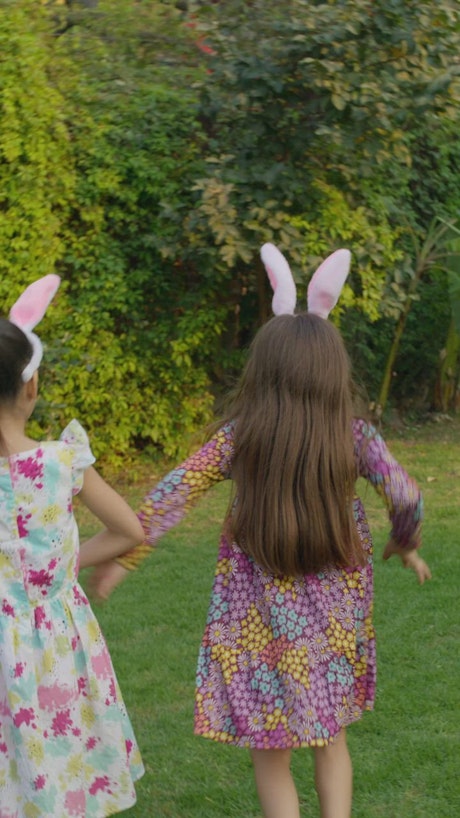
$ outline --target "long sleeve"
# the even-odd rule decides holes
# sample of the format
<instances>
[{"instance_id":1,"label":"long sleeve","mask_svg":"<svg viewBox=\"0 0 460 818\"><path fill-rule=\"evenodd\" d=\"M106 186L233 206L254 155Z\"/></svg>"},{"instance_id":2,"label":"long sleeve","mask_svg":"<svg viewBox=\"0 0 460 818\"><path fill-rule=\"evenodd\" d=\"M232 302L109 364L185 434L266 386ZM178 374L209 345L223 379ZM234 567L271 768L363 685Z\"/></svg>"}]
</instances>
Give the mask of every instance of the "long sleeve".
<instances>
[{"instance_id":1,"label":"long sleeve","mask_svg":"<svg viewBox=\"0 0 460 818\"><path fill-rule=\"evenodd\" d=\"M230 477L231 462L233 451L233 436L232 425L222 428L200 449L167 475L143 500L138 515L145 532L145 542L117 559L120 564L129 570L136 568L145 557L149 555L157 540L172 527L178 524L203 493L219 482Z\"/></svg>"},{"instance_id":2,"label":"long sleeve","mask_svg":"<svg viewBox=\"0 0 460 818\"><path fill-rule=\"evenodd\" d=\"M420 546L420 530L423 517L423 499L417 484L406 472L390 452L383 439L373 426L362 420L354 420L353 425L355 448L359 475L369 481L383 499L387 508L392 527L391 536L399 547L411 549Z\"/></svg>"}]
</instances>

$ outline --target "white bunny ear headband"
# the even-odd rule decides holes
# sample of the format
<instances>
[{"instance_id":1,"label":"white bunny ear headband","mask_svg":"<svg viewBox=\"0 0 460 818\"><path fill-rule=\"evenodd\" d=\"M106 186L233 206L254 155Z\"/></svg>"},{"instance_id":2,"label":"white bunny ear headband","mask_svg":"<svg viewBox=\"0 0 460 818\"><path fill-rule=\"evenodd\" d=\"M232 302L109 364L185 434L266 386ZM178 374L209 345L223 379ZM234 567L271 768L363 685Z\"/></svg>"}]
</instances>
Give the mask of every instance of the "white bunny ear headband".
<instances>
[{"instance_id":1,"label":"white bunny ear headband","mask_svg":"<svg viewBox=\"0 0 460 818\"><path fill-rule=\"evenodd\" d=\"M315 272L308 286L307 301L307 311L326 319L336 304L348 274L350 266L351 254L348 249L340 249L329 255ZM296 287L287 261L281 252L271 243L265 243L261 249L261 257L267 272L274 294L272 302L272 308L275 315L288 314L293 314L296 306Z\"/></svg>"},{"instance_id":2,"label":"white bunny ear headband","mask_svg":"<svg viewBox=\"0 0 460 818\"><path fill-rule=\"evenodd\" d=\"M43 348L39 337L31 331L42 319L60 284L60 277L54 274L49 274L32 283L22 294L10 310L9 320L23 331L31 344L33 349L32 357L23 371L21 376L24 383L28 382L40 365L43 353Z\"/></svg>"}]
</instances>

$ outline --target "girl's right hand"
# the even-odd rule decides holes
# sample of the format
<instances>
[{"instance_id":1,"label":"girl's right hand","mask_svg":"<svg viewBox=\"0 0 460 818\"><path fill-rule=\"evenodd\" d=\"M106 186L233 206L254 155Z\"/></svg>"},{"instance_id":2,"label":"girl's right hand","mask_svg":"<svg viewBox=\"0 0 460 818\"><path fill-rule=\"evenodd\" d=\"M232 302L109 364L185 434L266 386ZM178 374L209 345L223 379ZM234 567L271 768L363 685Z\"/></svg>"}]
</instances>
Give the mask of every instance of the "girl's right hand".
<instances>
[{"instance_id":1,"label":"girl's right hand","mask_svg":"<svg viewBox=\"0 0 460 818\"><path fill-rule=\"evenodd\" d=\"M95 567L91 573L88 582L89 590L96 600L101 601L106 601L114 590L126 577L130 572L114 560L110 560Z\"/></svg>"},{"instance_id":2,"label":"girl's right hand","mask_svg":"<svg viewBox=\"0 0 460 818\"><path fill-rule=\"evenodd\" d=\"M395 555L399 556L405 568L409 568L414 571L421 585L427 580L432 578L431 572L428 565L419 555L417 549L405 549L397 546L394 540L390 539L386 546L383 556L383 560L388 560L391 556Z\"/></svg>"}]
</instances>

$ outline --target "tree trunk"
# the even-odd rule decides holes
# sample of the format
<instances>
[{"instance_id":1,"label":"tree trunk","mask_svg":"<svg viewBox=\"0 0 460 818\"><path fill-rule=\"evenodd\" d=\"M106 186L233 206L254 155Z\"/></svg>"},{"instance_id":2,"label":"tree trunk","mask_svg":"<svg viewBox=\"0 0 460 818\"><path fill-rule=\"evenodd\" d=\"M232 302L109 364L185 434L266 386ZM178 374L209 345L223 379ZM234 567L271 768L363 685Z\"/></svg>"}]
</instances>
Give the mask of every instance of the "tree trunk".
<instances>
[{"instance_id":1,"label":"tree trunk","mask_svg":"<svg viewBox=\"0 0 460 818\"><path fill-rule=\"evenodd\" d=\"M404 330L411 303L410 299L408 299L399 317L385 367L384 375L379 394L377 406L377 413L380 417L386 407L390 391L395 361L398 353L401 340Z\"/></svg>"},{"instance_id":2,"label":"tree trunk","mask_svg":"<svg viewBox=\"0 0 460 818\"><path fill-rule=\"evenodd\" d=\"M392 343L385 368L383 380L381 386L377 405L376 414L380 417L383 413L386 407L390 391L394 365L398 353L401 340L412 303L413 297L417 291L418 285L423 275L430 264L429 254L425 252L419 255L416 266L414 276L411 281L408 290L407 296L398 319Z\"/></svg>"},{"instance_id":3,"label":"tree trunk","mask_svg":"<svg viewBox=\"0 0 460 818\"><path fill-rule=\"evenodd\" d=\"M441 357L435 389L433 404L436 411L445 412L455 412L457 408L456 399L459 384L460 370L460 336L456 329L454 318L452 317L450 324L445 346L441 353Z\"/></svg>"}]
</instances>

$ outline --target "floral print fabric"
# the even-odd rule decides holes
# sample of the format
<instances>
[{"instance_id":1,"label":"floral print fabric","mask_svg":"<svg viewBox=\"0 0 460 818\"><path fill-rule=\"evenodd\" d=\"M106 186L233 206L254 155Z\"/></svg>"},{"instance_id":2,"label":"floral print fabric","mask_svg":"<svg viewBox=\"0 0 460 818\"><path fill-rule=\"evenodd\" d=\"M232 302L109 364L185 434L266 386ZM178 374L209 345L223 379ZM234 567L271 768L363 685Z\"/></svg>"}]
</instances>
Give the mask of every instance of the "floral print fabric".
<instances>
[{"instance_id":1,"label":"floral print fabric","mask_svg":"<svg viewBox=\"0 0 460 818\"><path fill-rule=\"evenodd\" d=\"M71 422L58 441L46 442L29 451L0 460L0 818L101 818L120 812L136 802L133 783L144 771L133 733L121 696L105 642L82 588L78 584L78 530L72 510L72 498L82 487L84 470L94 462L85 433L76 420Z\"/></svg>"},{"instance_id":2,"label":"floral print fabric","mask_svg":"<svg viewBox=\"0 0 460 818\"><path fill-rule=\"evenodd\" d=\"M325 745L345 726L373 707L376 671L374 626L372 620L373 586L371 537L361 501L355 498L355 519L369 561L364 568L333 569L298 579L269 575L222 533L207 620L198 659L195 705L195 733L211 739L248 748L288 748ZM219 481L231 477L232 446L232 425L221 429L204 447L167 476L145 499L140 516L151 547L161 535L178 522L203 491ZM389 452L382 438L363 421L354 421L353 430L358 471L379 490L387 504L392 524L392 535L402 546L416 545L422 510L419 490Z\"/></svg>"}]
</instances>

